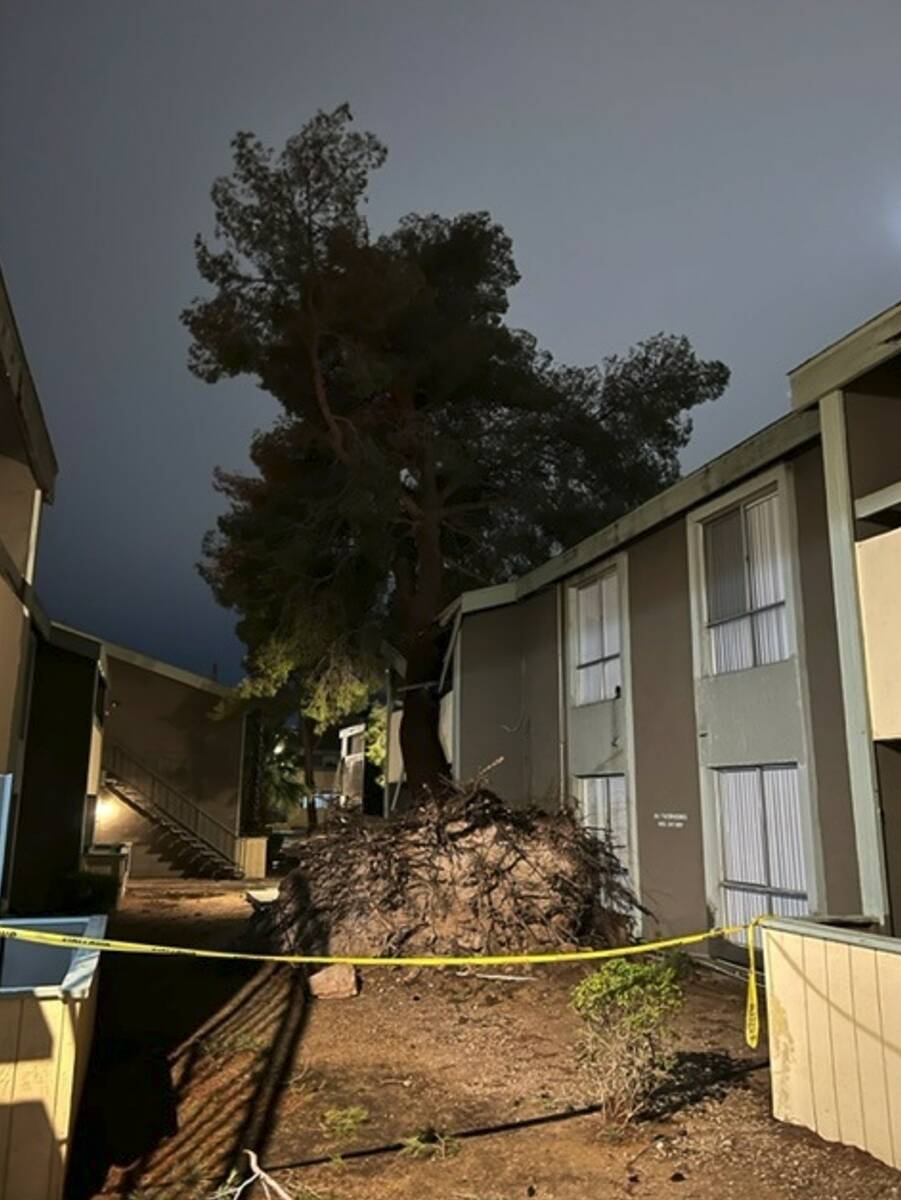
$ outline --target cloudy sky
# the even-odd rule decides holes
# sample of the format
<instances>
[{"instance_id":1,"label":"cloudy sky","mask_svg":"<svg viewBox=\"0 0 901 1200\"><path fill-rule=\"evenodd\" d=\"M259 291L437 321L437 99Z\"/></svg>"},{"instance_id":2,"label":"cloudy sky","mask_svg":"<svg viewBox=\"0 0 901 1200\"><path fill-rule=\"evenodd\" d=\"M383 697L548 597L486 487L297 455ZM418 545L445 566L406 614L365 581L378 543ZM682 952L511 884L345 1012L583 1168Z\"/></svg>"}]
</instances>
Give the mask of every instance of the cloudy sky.
<instances>
[{"instance_id":1,"label":"cloudy sky","mask_svg":"<svg viewBox=\"0 0 901 1200\"><path fill-rule=\"evenodd\" d=\"M687 333L701 353L728 361L734 378L725 398L699 413L684 466L694 467L786 411L786 370L901 295L901 3L897 0L362 0L0 0L0 257L61 464L57 503L46 515L37 584L53 616L196 670L237 677L240 656L229 615L216 607L195 570L201 539L220 507L209 483L214 465L241 467L253 429L269 423L275 408L249 381L208 387L189 376L179 311L198 289L190 243L195 231L211 229L210 183L229 167L229 137L248 128L278 146L318 109L349 100L358 120L389 143L390 159L375 181L370 216L376 230L408 211L489 209L512 233L522 276L510 315L565 361L593 362L658 330Z\"/></svg>"}]
</instances>

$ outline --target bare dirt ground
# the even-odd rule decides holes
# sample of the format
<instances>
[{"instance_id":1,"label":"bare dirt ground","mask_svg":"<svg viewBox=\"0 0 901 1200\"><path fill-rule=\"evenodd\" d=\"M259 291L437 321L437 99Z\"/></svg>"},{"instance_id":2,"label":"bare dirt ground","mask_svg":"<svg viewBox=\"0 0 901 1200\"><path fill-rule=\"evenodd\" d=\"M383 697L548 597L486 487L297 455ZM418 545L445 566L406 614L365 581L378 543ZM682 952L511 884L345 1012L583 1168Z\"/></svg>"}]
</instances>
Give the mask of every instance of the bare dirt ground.
<instances>
[{"instance_id":1,"label":"bare dirt ground","mask_svg":"<svg viewBox=\"0 0 901 1200\"><path fill-rule=\"evenodd\" d=\"M141 1200L204 1200L245 1145L252 1146L287 1193L297 1200L521 1200L592 1200L602 1197L786 1200L874 1200L901 1196L901 1176L858 1151L829 1144L770 1118L765 1042L753 1053L743 1043L743 989L739 983L703 967L696 970L680 1022L681 1081L660 1098L658 1119L641 1123L625 1137L612 1137L598 1115L564 1116L583 1100L572 1051L579 1023L566 1004L580 968L543 968L526 982L484 980L448 972L408 975L384 969L364 972L362 993L354 1000L305 1001L296 971L223 968L194 960L110 959L106 961L98 1036L104 1027L117 1050L106 1052L126 1078L93 1070L87 1118L80 1132L81 1181L71 1197L128 1195ZM248 911L240 887L162 882L134 886L110 930L114 936L220 947L239 937ZM132 1154L139 1139L103 1132L110 1113L134 1105L136 1088L165 1097L165 1116ZM539 1123L438 1145L424 1156L394 1151L355 1159L354 1151L410 1139L428 1129L443 1135L538 1118ZM159 1060L151 1078L140 1056L128 1075L128 1049L146 1048L148 1033ZM328 1111L337 1109L351 1128L337 1132ZM165 979L157 979L151 964L167 968ZM291 1166L320 1157L320 1165Z\"/></svg>"}]
</instances>

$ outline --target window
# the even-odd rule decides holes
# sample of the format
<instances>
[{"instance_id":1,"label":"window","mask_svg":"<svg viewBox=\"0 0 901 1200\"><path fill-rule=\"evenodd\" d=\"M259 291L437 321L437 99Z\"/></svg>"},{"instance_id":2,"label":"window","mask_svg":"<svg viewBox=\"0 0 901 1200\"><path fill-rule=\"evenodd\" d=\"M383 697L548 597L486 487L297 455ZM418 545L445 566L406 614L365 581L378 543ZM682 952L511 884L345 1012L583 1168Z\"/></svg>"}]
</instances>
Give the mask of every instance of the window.
<instances>
[{"instance_id":1,"label":"window","mask_svg":"<svg viewBox=\"0 0 901 1200\"><path fill-rule=\"evenodd\" d=\"M716 770L721 846L721 875L722 919L725 924L746 924L756 916L768 913L785 916L802 916L808 912L808 896L801 808L797 765L773 765L736 769Z\"/></svg>"},{"instance_id":2,"label":"window","mask_svg":"<svg viewBox=\"0 0 901 1200\"><path fill-rule=\"evenodd\" d=\"M615 569L574 589L574 612L575 636L574 655L575 677L575 704L582 705L615 698L621 691L621 655L620 613L618 574Z\"/></svg>"},{"instance_id":3,"label":"window","mask_svg":"<svg viewBox=\"0 0 901 1200\"><path fill-rule=\"evenodd\" d=\"M779 532L779 498L775 491L731 508L703 525L706 596L706 618L709 631L711 674L720 674L785 660L789 655L784 564Z\"/></svg>"},{"instance_id":4,"label":"window","mask_svg":"<svg viewBox=\"0 0 901 1200\"><path fill-rule=\"evenodd\" d=\"M631 846L629 832L629 819L625 778L624 774L612 774L578 778L578 797L582 822L586 828L601 838L607 839L628 873L631 868Z\"/></svg>"}]
</instances>

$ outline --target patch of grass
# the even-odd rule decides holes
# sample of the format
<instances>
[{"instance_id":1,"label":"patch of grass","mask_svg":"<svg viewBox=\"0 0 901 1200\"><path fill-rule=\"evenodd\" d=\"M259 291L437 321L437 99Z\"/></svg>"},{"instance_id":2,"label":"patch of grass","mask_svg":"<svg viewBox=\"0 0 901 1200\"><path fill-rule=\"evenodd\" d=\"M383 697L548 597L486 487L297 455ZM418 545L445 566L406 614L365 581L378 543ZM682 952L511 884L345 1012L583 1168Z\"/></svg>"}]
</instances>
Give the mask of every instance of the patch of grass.
<instances>
[{"instance_id":1,"label":"patch of grass","mask_svg":"<svg viewBox=\"0 0 901 1200\"><path fill-rule=\"evenodd\" d=\"M478 1193L459 1193L455 1195L454 1200L502 1200L502 1198L496 1194Z\"/></svg>"},{"instance_id":2,"label":"patch of grass","mask_svg":"<svg viewBox=\"0 0 901 1200\"><path fill-rule=\"evenodd\" d=\"M496 1194L478 1193L470 1193L457 1193L453 1200L502 1200L502 1198Z\"/></svg>"},{"instance_id":3,"label":"patch of grass","mask_svg":"<svg viewBox=\"0 0 901 1200\"><path fill-rule=\"evenodd\" d=\"M459 1150L459 1142L451 1136L445 1135L430 1127L416 1133L410 1137L402 1139L402 1148L399 1153L416 1159L434 1158L446 1159L456 1154Z\"/></svg>"},{"instance_id":4,"label":"patch of grass","mask_svg":"<svg viewBox=\"0 0 901 1200\"><path fill-rule=\"evenodd\" d=\"M320 1123L323 1130L329 1138L339 1140L353 1136L361 1126L369 1120L369 1111L363 1106L351 1106L346 1108L332 1108L325 1111L322 1115Z\"/></svg>"},{"instance_id":5,"label":"patch of grass","mask_svg":"<svg viewBox=\"0 0 901 1200\"><path fill-rule=\"evenodd\" d=\"M334 1200L333 1193L325 1193L307 1186L301 1185L299 1191L291 1190L289 1194L292 1200ZM201 1200L235 1200L241 1182L235 1180L226 1184L214 1193L204 1196ZM133 1192L129 1200L144 1200L143 1196ZM152 1200L168 1200L168 1197L164 1198L156 1196ZM151 1196L147 1195L146 1200L151 1200ZM173 1195L172 1200L177 1200Z\"/></svg>"},{"instance_id":6,"label":"patch of grass","mask_svg":"<svg viewBox=\"0 0 901 1200\"><path fill-rule=\"evenodd\" d=\"M323 1088L323 1081L320 1075L308 1065L304 1065L290 1073L285 1082L284 1086L285 1090L295 1093L305 1093L311 1096Z\"/></svg>"},{"instance_id":7,"label":"patch of grass","mask_svg":"<svg viewBox=\"0 0 901 1200\"><path fill-rule=\"evenodd\" d=\"M220 1200L220 1192L211 1193L206 1190L214 1185L204 1176L189 1173L181 1185L173 1191L170 1185L148 1185L128 1193L129 1200L182 1200L187 1194L209 1197L209 1200ZM221 1197L225 1200L226 1193L221 1191ZM228 1191L227 1196L229 1200L233 1193ZM191 1188L190 1193L184 1189Z\"/></svg>"}]
</instances>

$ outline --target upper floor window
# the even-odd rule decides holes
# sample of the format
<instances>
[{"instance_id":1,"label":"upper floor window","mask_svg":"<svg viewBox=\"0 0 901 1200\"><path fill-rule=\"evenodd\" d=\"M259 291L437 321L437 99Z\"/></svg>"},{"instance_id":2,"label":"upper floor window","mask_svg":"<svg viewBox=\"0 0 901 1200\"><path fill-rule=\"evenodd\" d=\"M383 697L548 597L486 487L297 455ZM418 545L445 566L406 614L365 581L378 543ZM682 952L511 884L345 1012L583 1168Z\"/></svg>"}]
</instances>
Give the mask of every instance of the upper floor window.
<instances>
[{"instance_id":1,"label":"upper floor window","mask_svg":"<svg viewBox=\"0 0 901 1200\"><path fill-rule=\"evenodd\" d=\"M773 491L735 506L707 521L703 527L706 598L706 620L709 633L711 674L720 674L776 662L789 657L786 605L785 567L779 525L779 493Z\"/></svg>"},{"instance_id":2,"label":"upper floor window","mask_svg":"<svg viewBox=\"0 0 901 1200\"><path fill-rule=\"evenodd\" d=\"M574 647L575 703L581 705L615 698L620 692L622 683L621 664L621 633L618 574L615 568L574 589L574 616L575 628Z\"/></svg>"}]
</instances>

